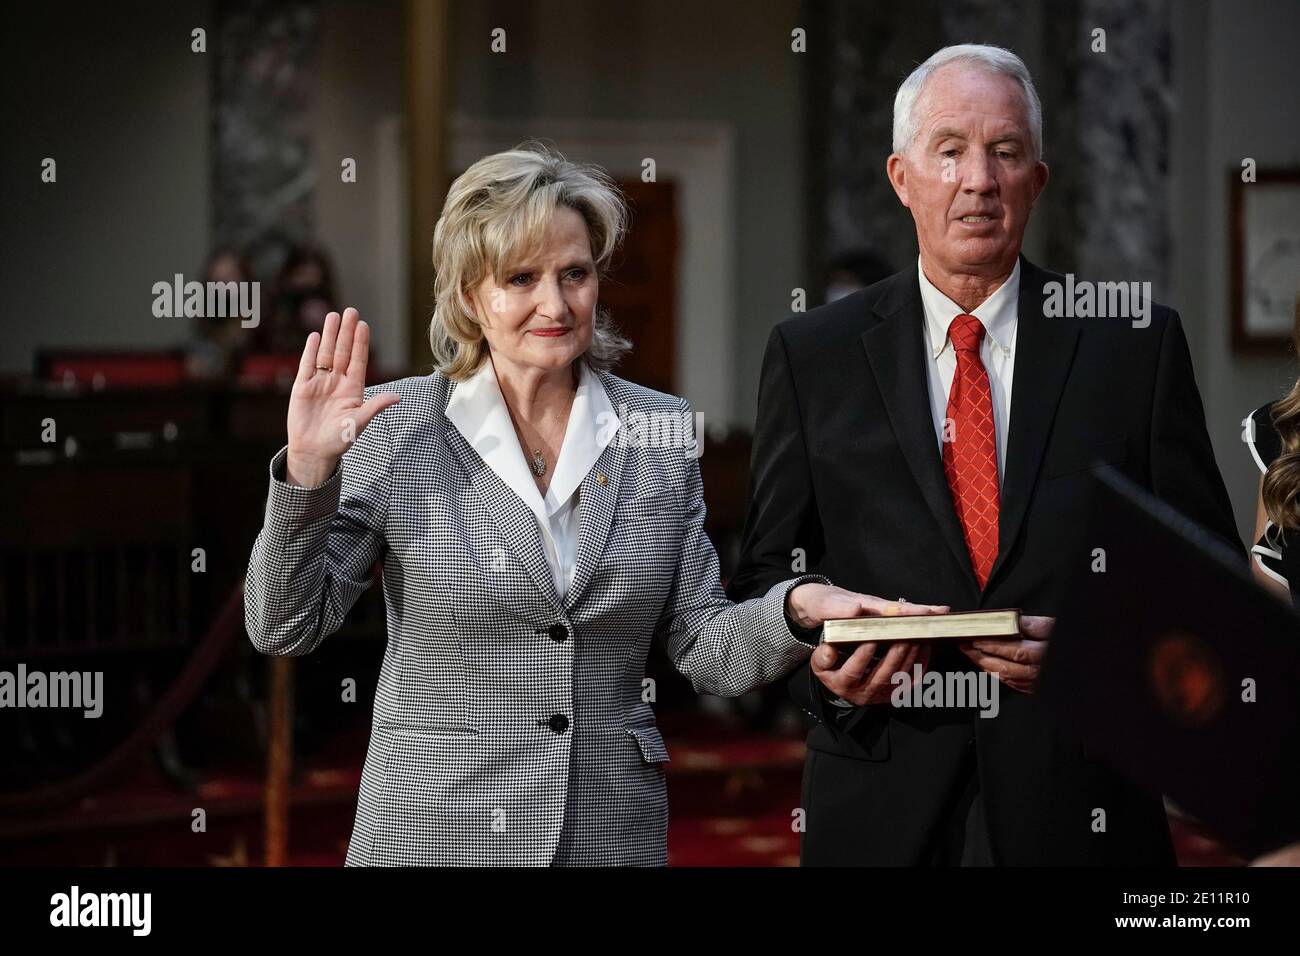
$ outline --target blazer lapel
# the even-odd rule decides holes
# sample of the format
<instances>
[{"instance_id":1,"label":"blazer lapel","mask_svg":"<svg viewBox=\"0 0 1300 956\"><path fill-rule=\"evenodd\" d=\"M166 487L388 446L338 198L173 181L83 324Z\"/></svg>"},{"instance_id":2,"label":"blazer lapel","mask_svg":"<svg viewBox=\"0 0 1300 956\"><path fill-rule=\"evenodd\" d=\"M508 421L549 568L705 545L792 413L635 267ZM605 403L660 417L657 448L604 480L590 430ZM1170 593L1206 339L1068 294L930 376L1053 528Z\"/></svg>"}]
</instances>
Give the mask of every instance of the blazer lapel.
<instances>
[{"instance_id":1,"label":"blazer lapel","mask_svg":"<svg viewBox=\"0 0 1300 956\"><path fill-rule=\"evenodd\" d=\"M631 398L616 377L601 371L599 378L620 417L618 431L605 447L580 484L581 519L574 576L563 603L566 612L570 612L589 585L599 565L608 540L628 453L621 418Z\"/></svg>"},{"instance_id":2,"label":"blazer lapel","mask_svg":"<svg viewBox=\"0 0 1300 956\"><path fill-rule=\"evenodd\" d=\"M1002 483L999 519L999 553L990 574L990 586L1007 560L1022 526L1035 485L1041 461L1077 346L1079 331L1061 320L1046 317L1043 311L1044 285L1051 277L1022 257L1011 408L1005 471Z\"/></svg>"},{"instance_id":3,"label":"blazer lapel","mask_svg":"<svg viewBox=\"0 0 1300 956\"><path fill-rule=\"evenodd\" d=\"M874 310L881 321L862 334L862 341L900 448L946 543L974 587L975 579L970 558L954 508L938 445L930 405L923 326L924 318L917 273L915 267L897 276L893 290L882 298Z\"/></svg>"},{"instance_id":4,"label":"blazer lapel","mask_svg":"<svg viewBox=\"0 0 1300 956\"><path fill-rule=\"evenodd\" d=\"M443 439L463 467L471 486L479 496L487 513L492 517L507 541L511 551L523 564L550 612L558 617L561 607L545 552L536 515L518 496L484 461L451 421L444 415ZM490 563L494 556L485 556L485 563Z\"/></svg>"}]
</instances>

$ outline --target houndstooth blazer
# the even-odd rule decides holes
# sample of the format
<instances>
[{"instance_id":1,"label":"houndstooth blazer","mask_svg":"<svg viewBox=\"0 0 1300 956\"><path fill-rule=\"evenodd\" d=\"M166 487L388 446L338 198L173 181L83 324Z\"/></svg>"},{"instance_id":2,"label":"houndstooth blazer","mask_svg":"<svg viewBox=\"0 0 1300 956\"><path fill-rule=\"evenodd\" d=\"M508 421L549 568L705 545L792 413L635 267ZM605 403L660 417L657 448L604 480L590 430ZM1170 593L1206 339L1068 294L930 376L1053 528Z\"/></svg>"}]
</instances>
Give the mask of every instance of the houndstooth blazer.
<instances>
[{"instance_id":1,"label":"houndstooth blazer","mask_svg":"<svg viewBox=\"0 0 1300 956\"><path fill-rule=\"evenodd\" d=\"M665 864L667 809L663 764L669 759L642 680L650 641L660 638L674 664L702 692L735 696L786 674L813 650L791 633L784 614L784 596L797 582L826 579L808 575L775 585L763 597L733 606L721 589L717 556L703 529L705 509L697 457L628 427L629 414L690 416L687 402L600 372L600 380L623 423L581 483L582 513L576 571L563 601L557 595L534 514L482 460L443 412L456 385L438 372L366 390L397 392L402 402L381 412L355 441L328 482L312 490L284 483L285 449L273 459L264 526L255 542L245 582L246 626L253 645L264 654L306 655L340 626L382 559L388 636L346 865Z\"/></svg>"}]
</instances>

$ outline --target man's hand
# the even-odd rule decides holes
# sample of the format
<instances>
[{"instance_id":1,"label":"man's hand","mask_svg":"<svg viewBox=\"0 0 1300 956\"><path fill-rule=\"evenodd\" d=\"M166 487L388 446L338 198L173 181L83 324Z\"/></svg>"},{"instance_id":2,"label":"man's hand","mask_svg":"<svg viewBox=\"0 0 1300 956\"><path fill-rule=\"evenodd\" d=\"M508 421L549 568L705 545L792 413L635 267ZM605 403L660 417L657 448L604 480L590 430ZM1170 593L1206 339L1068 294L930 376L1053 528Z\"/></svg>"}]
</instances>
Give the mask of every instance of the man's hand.
<instances>
[{"instance_id":1,"label":"man's hand","mask_svg":"<svg viewBox=\"0 0 1300 956\"><path fill-rule=\"evenodd\" d=\"M903 672L914 678L913 666L919 662L923 672L930 662L931 646L929 642L900 642L891 643L883 658L873 665L872 660L877 647L876 643L862 643L849 655L842 657L835 645L821 644L811 658L811 671L831 693L858 706L887 703L893 690L892 678L895 673Z\"/></svg>"},{"instance_id":2,"label":"man's hand","mask_svg":"<svg viewBox=\"0 0 1300 956\"><path fill-rule=\"evenodd\" d=\"M987 638L958 644L958 649L984 671L998 674L1003 684L1028 695L1036 691L1042 662L1046 652L1046 643L1054 627L1055 618L1042 616L1021 615L1022 639L997 639Z\"/></svg>"},{"instance_id":3,"label":"man's hand","mask_svg":"<svg viewBox=\"0 0 1300 956\"><path fill-rule=\"evenodd\" d=\"M811 659L811 670L830 693L859 706L887 701L891 692L891 676L898 671L910 672L915 663L928 666L931 651L928 644L913 642L895 642L879 662L872 663L877 643L860 644L852 653L842 656L834 646L824 644L818 647ZM788 596L788 609L793 620L804 628L816 627L826 620L870 616L944 614L950 607L891 601L826 585L806 584L792 589Z\"/></svg>"}]
</instances>

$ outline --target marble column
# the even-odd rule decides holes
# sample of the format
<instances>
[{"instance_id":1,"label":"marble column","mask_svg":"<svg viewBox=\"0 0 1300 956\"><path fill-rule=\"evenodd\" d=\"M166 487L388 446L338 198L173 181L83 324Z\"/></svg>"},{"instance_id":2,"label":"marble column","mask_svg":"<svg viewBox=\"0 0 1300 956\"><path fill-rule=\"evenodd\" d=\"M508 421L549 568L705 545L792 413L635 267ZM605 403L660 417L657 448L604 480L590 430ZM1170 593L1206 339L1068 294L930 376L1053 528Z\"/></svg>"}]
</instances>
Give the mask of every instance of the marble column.
<instances>
[{"instance_id":1,"label":"marble column","mask_svg":"<svg viewBox=\"0 0 1300 956\"><path fill-rule=\"evenodd\" d=\"M1171 65L1171 16L1167 0L1152 0L1136 5L1118 0L1080 0L1078 24L1079 59L1076 139L1082 186L1079 196L1078 272L1084 277L1104 281L1151 281L1157 298L1167 297L1170 272L1169 198L1168 193L1170 124L1175 102ZM1091 52L1091 33L1096 28L1106 30L1106 52Z\"/></svg>"},{"instance_id":2,"label":"marble column","mask_svg":"<svg viewBox=\"0 0 1300 956\"><path fill-rule=\"evenodd\" d=\"M214 6L216 28L212 111L213 131L213 246L232 245L249 252L256 275L263 279L272 278L290 244L306 241L313 235L312 95L315 89L315 57L319 26L319 3L315 0L274 3L267 0L219 0Z\"/></svg>"},{"instance_id":3,"label":"marble column","mask_svg":"<svg viewBox=\"0 0 1300 956\"><path fill-rule=\"evenodd\" d=\"M820 249L824 259L865 249L878 253L898 269L916 256L915 233L909 213L901 207L886 178L885 163L891 151L893 97L899 83L916 64L918 51L939 48L939 19L933 2L909 3L905 16L893 4L861 4L838 0L822 10L822 31L832 42L830 54L811 63L817 101L810 106L823 133L822 148L809 156L809 164L825 181L825 199L820 214L822 229Z\"/></svg>"}]
</instances>

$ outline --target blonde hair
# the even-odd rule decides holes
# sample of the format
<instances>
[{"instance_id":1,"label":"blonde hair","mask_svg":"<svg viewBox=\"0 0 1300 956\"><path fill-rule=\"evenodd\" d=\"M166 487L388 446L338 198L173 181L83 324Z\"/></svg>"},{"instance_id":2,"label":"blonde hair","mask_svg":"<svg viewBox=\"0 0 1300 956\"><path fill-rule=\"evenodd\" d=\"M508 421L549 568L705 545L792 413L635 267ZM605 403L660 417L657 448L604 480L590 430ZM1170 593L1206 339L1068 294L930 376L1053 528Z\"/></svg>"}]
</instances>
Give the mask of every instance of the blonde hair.
<instances>
[{"instance_id":1,"label":"blonde hair","mask_svg":"<svg viewBox=\"0 0 1300 956\"><path fill-rule=\"evenodd\" d=\"M437 369L453 380L465 379L480 368L489 350L468 292L490 275L503 283L506 270L539 250L555 209L562 206L578 211L586 223L598 278L603 277L628 225L627 205L609 175L598 167L571 163L553 149L538 142L526 142L513 150L492 154L476 162L452 183L434 232L433 255L435 308L428 333ZM593 339L583 357L594 370L608 370L632 347L602 309L593 318Z\"/></svg>"}]
</instances>

